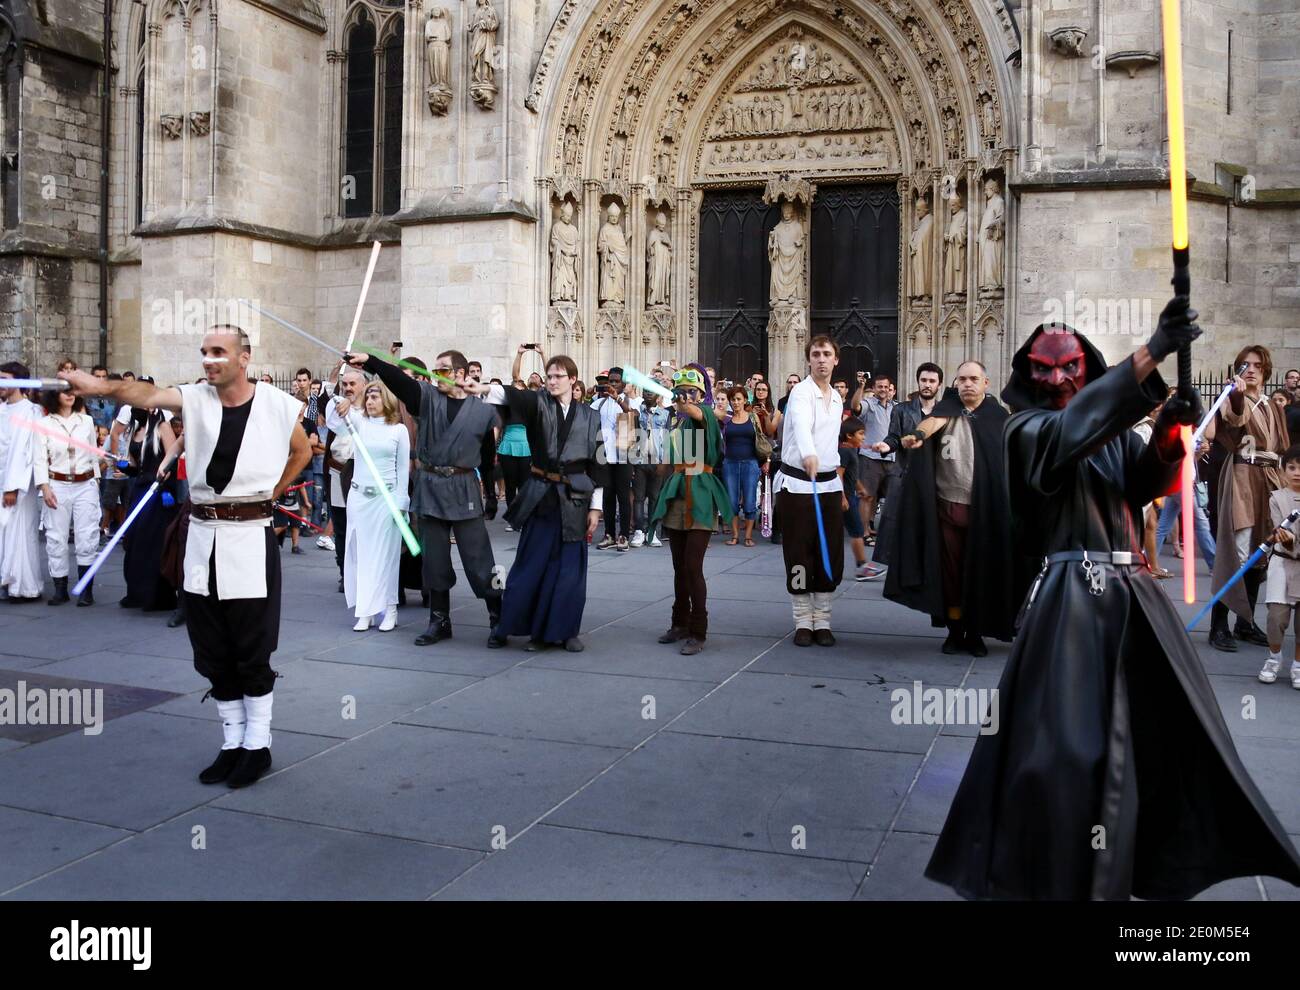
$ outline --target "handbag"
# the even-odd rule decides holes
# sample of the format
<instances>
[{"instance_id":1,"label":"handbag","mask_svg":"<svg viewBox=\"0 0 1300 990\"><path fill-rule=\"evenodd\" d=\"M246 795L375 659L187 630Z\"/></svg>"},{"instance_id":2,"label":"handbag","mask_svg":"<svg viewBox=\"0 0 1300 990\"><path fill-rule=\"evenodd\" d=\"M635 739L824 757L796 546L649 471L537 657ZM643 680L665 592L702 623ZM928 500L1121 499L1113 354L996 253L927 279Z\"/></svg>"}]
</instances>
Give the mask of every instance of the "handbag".
<instances>
[{"instance_id":1,"label":"handbag","mask_svg":"<svg viewBox=\"0 0 1300 990\"><path fill-rule=\"evenodd\" d=\"M756 417L751 416L751 421L754 426L756 454L760 462L770 460L773 453L773 445L769 436L760 428L759 423Z\"/></svg>"},{"instance_id":2,"label":"handbag","mask_svg":"<svg viewBox=\"0 0 1300 990\"><path fill-rule=\"evenodd\" d=\"M1208 510L1209 503L1208 488L1208 482L1202 481L1197 481L1194 485L1194 490L1195 506L1203 510Z\"/></svg>"}]
</instances>

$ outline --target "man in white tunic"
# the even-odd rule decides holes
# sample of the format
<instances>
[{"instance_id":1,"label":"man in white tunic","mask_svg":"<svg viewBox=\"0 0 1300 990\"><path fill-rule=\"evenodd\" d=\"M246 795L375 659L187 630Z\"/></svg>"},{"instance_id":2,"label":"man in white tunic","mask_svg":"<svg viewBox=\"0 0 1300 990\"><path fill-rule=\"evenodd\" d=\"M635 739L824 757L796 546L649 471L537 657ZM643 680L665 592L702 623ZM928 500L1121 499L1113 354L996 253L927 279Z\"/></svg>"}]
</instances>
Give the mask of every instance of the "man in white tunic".
<instances>
[{"instance_id":1,"label":"man in white tunic","mask_svg":"<svg viewBox=\"0 0 1300 990\"><path fill-rule=\"evenodd\" d=\"M25 426L41 417L38 407L28 399L22 390L0 388L6 442L0 458L0 490L3 494L0 510L0 598L14 604L39 602L44 584L38 532L41 502L36 488L35 459L40 438L38 434ZM31 377L27 367L16 361L0 365L0 380Z\"/></svg>"},{"instance_id":2,"label":"man in white tunic","mask_svg":"<svg viewBox=\"0 0 1300 990\"><path fill-rule=\"evenodd\" d=\"M200 782L242 787L255 782L270 766L273 673L269 659L278 645L281 588L279 555L271 523L273 502L312 459L311 445L300 425L304 404L271 384L248 382L251 347L246 332L233 325L217 325L203 338L202 351L206 382L162 390L144 382L109 382L78 372L60 373L82 395L109 395L131 405L183 414L185 452L192 507L184 564L185 615L197 671L209 680L223 721L224 744L216 760L199 775Z\"/></svg>"},{"instance_id":3,"label":"man in white tunic","mask_svg":"<svg viewBox=\"0 0 1300 990\"><path fill-rule=\"evenodd\" d=\"M838 448L839 430L843 415L843 399L829 383L839 355L838 345L828 336L818 335L805 348L811 374L790 391L784 415L780 468L773 486L776 496L775 510L783 534L782 547L796 630L793 642L798 646L832 646L836 643L830 628L831 598L842 577L844 553L842 498ZM814 494L814 478L829 558L829 574L822 556Z\"/></svg>"}]
</instances>

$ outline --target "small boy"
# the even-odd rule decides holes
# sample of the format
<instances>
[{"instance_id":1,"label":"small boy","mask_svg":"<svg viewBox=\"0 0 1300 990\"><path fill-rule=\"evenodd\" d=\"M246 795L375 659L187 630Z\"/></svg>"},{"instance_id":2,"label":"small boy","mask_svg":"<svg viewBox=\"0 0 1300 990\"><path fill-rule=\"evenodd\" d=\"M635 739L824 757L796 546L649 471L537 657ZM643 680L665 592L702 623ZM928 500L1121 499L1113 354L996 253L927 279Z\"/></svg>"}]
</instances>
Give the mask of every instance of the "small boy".
<instances>
[{"instance_id":1,"label":"small boy","mask_svg":"<svg viewBox=\"0 0 1300 990\"><path fill-rule=\"evenodd\" d=\"M289 489L284 492L276 507L274 523L276 536L280 547L283 547L284 537L287 529L291 539L291 554L302 554L299 542L302 522L280 511L282 507L300 517L310 518L312 503L308 493L311 480L308 470L304 470L293 481Z\"/></svg>"},{"instance_id":2,"label":"small boy","mask_svg":"<svg viewBox=\"0 0 1300 990\"><path fill-rule=\"evenodd\" d=\"M840 466L838 470L842 485L842 508L844 512L844 529L849 538L855 561L855 580L860 582L875 577L873 565L867 563L864 539L864 526L858 509L860 484L858 477L859 452L865 441L865 424L860 418L849 415L841 424L839 438Z\"/></svg>"},{"instance_id":3,"label":"small boy","mask_svg":"<svg viewBox=\"0 0 1300 990\"><path fill-rule=\"evenodd\" d=\"M1283 527L1281 522L1293 511L1300 509L1300 445L1294 445L1284 452L1281 459L1284 487L1271 493L1269 505L1275 543L1274 550L1268 565L1266 584L1267 630L1269 655L1257 678L1264 683L1274 683L1278 675L1285 632L1294 617L1295 652L1290 670L1292 687L1300 690L1300 604L1300 541L1297 537L1294 524L1290 527Z\"/></svg>"}]
</instances>

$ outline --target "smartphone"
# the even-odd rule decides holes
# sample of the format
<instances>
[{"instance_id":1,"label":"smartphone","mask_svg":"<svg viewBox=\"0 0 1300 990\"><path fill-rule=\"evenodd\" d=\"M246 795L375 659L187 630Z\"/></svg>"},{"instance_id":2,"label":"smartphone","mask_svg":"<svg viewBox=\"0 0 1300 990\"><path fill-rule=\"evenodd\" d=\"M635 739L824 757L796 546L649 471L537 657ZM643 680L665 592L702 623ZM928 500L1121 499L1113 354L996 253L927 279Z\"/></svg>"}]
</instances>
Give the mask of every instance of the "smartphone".
<instances>
[{"instance_id":1,"label":"smartphone","mask_svg":"<svg viewBox=\"0 0 1300 990\"><path fill-rule=\"evenodd\" d=\"M391 347L399 349L403 347L403 343L399 340L392 342Z\"/></svg>"}]
</instances>

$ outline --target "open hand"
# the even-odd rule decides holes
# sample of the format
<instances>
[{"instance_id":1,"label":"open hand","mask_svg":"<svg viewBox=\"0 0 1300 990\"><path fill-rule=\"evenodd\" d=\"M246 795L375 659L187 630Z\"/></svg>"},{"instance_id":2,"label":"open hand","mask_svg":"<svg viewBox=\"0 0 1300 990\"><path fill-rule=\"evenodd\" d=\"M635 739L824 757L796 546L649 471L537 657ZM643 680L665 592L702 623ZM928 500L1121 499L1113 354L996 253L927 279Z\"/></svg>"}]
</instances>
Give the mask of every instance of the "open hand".
<instances>
[{"instance_id":1,"label":"open hand","mask_svg":"<svg viewBox=\"0 0 1300 990\"><path fill-rule=\"evenodd\" d=\"M600 523L602 516L602 511L593 509L588 511L586 537L589 541L593 537Z\"/></svg>"},{"instance_id":2,"label":"open hand","mask_svg":"<svg viewBox=\"0 0 1300 990\"><path fill-rule=\"evenodd\" d=\"M46 486L43 490L42 493L45 504L52 510L58 508L58 501L51 487Z\"/></svg>"}]
</instances>

